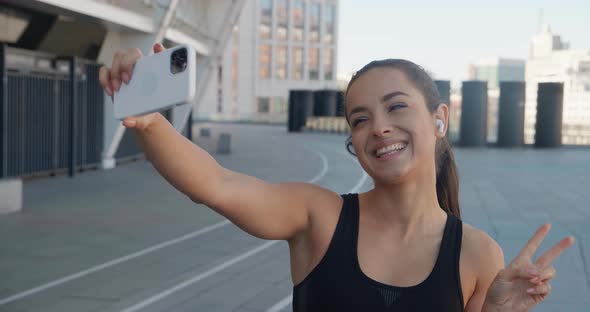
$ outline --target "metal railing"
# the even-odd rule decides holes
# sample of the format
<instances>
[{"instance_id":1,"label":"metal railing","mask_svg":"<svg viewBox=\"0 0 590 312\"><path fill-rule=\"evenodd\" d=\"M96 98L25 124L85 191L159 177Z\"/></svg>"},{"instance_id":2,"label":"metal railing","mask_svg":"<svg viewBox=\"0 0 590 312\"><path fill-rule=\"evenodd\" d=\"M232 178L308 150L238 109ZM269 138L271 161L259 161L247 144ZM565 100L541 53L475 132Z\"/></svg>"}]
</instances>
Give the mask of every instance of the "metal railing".
<instances>
[{"instance_id":1,"label":"metal railing","mask_svg":"<svg viewBox=\"0 0 590 312\"><path fill-rule=\"evenodd\" d=\"M73 177L75 171L99 165L103 146L104 104L104 94L98 82L99 64L73 57L61 58L48 54L0 46L0 82L0 116L1 131L0 140L0 177L20 177L53 174L66 171Z\"/></svg>"}]
</instances>

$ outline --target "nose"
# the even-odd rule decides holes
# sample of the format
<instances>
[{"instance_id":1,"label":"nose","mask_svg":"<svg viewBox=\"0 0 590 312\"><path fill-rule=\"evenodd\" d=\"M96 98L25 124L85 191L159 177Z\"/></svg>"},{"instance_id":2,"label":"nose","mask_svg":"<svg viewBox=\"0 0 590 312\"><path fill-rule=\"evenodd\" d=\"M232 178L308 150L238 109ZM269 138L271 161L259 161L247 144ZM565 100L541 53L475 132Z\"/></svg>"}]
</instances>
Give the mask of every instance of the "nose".
<instances>
[{"instance_id":1,"label":"nose","mask_svg":"<svg viewBox=\"0 0 590 312\"><path fill-rule=\"evenodd\" d=\"M386 134L390 134L393 130L393 126L384 118L379 116L375 116L373 120L372 132L375 137L382 137L386 135Z\"/></svg>"}]
</instances>

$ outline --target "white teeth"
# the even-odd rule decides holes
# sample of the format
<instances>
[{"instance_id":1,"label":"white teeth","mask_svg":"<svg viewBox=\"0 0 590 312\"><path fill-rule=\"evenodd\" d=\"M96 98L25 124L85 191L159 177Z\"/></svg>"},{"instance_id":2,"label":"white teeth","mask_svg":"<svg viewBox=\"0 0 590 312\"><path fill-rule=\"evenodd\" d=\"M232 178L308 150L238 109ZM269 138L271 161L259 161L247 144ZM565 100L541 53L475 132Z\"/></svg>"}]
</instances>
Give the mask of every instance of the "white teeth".
<instances>
[{"instance_id":1,"label":"white teeth","mask_svg":"<svg viewBox=\"0 0 590 312\"><path fill-rule=\"evenodd\" d=\"M398 151L403 149L408 145L405 143L396 143L380 149L376 151L376 156L379 157L384 154L393 151Z\"/></svg>"}]
</instances>

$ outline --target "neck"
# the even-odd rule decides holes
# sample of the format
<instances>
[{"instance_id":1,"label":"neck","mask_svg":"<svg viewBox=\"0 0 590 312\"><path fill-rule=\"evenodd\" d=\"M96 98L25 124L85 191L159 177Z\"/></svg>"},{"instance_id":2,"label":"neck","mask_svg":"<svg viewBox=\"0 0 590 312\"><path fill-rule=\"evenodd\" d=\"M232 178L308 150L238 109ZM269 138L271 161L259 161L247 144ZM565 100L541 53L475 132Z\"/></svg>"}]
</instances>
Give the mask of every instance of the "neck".
<instances>
[{"instance_id":1,"label":"neck","mask_svg":"<svg viewBox=\"0 0 590 312\"><path fill-rule=\"evenodd\" d=\"M421 179L401 182L393 184L380 183L376 180L374 189L367 193L367 207L370 213L378 223L390 228L396 233L402 237L410 237L420 233L426 233L431 231L438 225L446 220L446 214L441 208L438 202L436 191L436 178L428 174Z\"/></svg>"}]
</instances>

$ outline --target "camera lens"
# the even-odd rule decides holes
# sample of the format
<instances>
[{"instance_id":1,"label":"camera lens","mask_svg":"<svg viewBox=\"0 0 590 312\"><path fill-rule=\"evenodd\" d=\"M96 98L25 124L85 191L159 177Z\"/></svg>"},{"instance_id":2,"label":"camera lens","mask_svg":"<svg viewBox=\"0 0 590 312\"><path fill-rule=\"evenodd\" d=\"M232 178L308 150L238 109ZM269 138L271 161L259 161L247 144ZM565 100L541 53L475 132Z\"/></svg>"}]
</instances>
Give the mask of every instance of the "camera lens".
<instances>
[{"instance_id":1,"label":"camera lens","mask_svg":"<svg viewBox=\"0 0 590 312\"><path fill-rule=\"evenodd\" d=\"M187 59L187 50L183 48L172 52L171 59L171 71L173 74L183 72L186 68L188 64Z\"/></svg>"}]
</instances>

